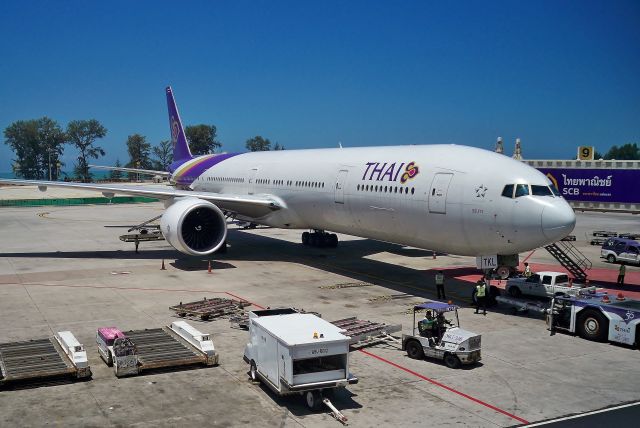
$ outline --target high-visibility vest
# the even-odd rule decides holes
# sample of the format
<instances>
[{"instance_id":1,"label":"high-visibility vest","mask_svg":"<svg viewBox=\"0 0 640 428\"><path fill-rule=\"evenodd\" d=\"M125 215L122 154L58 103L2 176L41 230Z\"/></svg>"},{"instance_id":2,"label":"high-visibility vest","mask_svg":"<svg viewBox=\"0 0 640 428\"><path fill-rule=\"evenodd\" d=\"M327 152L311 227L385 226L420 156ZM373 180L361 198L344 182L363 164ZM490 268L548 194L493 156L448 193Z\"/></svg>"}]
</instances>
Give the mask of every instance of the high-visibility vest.
<instances>
[{"instance_id":1,"label":"high-visibility vest","mask_svg":"<svg viewBox=\"0 0 640 428\"><path fill-rule=\"evenodd\" d=\"M476 287L477 293L477 297L485 297L486 292L486 288L485 285L477 285Z\"/></svg>"},{"instance_id":2,"label":"high-visibility vest","mask_svg":"<svg viewBox=\"0 0 640 428\"><path fill-rule=\"evenodd\" d=\"M441 273L437 273L435 277L435 281L436 285L440 285L444 284L444 275Z\"/></svg>"}]
</instances>

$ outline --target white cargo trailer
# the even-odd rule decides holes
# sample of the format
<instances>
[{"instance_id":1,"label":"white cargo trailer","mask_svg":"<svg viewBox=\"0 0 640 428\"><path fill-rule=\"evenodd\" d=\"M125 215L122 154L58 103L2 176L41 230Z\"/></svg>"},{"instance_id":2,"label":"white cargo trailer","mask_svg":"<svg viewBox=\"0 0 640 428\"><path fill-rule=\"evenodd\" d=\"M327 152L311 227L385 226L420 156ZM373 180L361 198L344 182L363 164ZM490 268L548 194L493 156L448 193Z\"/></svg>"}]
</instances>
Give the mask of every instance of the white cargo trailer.
<instances>
[{"instance_id":1,"label":"white cargo trailer","mask_svg":"<svg viewBox=\"0 0 640 428\"><path fill-rule=\"evenodd\" d=\"M312 314L300 313L293 309L268 309L249 312L249 327L250 341L244 350L244 359L250 366L249 374L252 380L264 382L267 386L279 395L298 393L305 395L307 406L316 410L322 402L322 391L357 383L358 379L349 372L349 345L350 337L344 335L340 328Z\"/></svg>"}]
</instances>

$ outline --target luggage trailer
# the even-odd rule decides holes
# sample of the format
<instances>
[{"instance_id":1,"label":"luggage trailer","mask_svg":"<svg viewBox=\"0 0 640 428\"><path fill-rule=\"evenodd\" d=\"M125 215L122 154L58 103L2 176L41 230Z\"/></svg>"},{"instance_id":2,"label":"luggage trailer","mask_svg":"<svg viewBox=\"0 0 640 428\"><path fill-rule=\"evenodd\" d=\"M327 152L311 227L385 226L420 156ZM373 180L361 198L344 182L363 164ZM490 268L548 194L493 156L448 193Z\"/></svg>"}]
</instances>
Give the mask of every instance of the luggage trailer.
<instances>
[{"instance_id":1,"label":"luggage trailer","mask_svg":"<svg viewBox=\"0 0 640 428\"><path fill-rule=\"evenodd\" d=\"M109 365L113 365L116 377L136 375L149 370L201 364L207 366L218 365L219 357L208 334L203 334L185 321L177 321L166 327L152 329L134 330L122 332L113 327L109 327L98 329L96 340L99 352L104 361Z\"/></svg>"},{"instance_id":2,"label":"luggage trailer","mask_svg":"<svg viewBox=\"0 0 640 428\"><path fill-rule=\"evenodd\" d=\"M40 380L57 377L68 376L75 379L88 378L92 375L85 350L70 331L56 332L53 338L46 338L26 341L14 342L0 344L0 386L14 382L33 380Z\"/></svg>"}]
</instances>

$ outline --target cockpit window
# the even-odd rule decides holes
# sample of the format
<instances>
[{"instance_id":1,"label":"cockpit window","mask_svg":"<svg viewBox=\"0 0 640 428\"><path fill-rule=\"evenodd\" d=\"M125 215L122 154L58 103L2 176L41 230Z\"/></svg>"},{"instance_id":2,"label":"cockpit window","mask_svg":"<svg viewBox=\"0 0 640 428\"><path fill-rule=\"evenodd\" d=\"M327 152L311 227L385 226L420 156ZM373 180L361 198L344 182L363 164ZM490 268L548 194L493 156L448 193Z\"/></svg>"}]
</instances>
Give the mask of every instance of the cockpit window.
<instances>
[{"instance_id":1,"label":"cockpit window","mask_svg":"<svg viewBox=\"0 0 640 428\"><path fill-rule=\"evenodd\" d=\"M560 196L560 192L559 191L556 187L555 185L551 184L549 187L552 192L554 196Z\"/></svg>"},{"instance_id":2,"label":"cockpit window","mask_svg":"<svg viewBox=\"0 0 640 428\"><path fill-rule=\"evenodd\" d=\"M548 186L538 185L531 185L531 191L533 196L553 196L552 192Z\"/></svg>"},{"instance_id":3,"label":"cockpit window","mask_svg":"<svg viewBox=\"0 0 640 428\"><path fill-rule=\"evenodd\" d=\"M515 198L519 197L529 195L529 186L526 184L517 184L515 190Z\"/></svg>"},{"instance_id":4,"label":"cockpit window","mask_svg":"<svg viewBox=\"0 0 640 428\"><path fill-rule=\"evenodd\" d=\"M510 198L513 198L513 194L514 186L513 184L510 184L505 186L502 192L502 196Z\"/></svg>"}]
</instances>

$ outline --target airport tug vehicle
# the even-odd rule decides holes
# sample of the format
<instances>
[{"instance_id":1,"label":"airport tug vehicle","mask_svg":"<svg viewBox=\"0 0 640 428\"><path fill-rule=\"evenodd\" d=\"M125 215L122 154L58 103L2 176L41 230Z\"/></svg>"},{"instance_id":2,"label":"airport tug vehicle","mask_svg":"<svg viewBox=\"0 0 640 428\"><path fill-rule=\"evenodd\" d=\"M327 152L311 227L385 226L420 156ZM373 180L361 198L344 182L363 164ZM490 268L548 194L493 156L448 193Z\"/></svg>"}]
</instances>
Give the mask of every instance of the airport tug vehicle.
<instances>
[{"instance_id":1,"label":"airport tug vehicle","mask_svg":"<svg viewBox=\"0 0 640 428\"><path fill-rule=\"evenodd\" d=\"M576 334L585 339L602 342L607 341L640 347L640 301L627 299L621 294L614 298L610 298L605 292L595 294L581 294L577 296L556 296L552 299L551 306L546 315L547 326L552 333L558 330Z\"/></svg>"},{"instance_id":2,"label":"airport tug vehicle","mask_svg":"<svg viewBox=\"0 0 640 428\"><path fill-rule=\"evenodd\" d=\"M428 357L443 360L446 366L450 368L458 368L462 365L474 364L481 360L481 335L459 328L458 306L442 302L432 301L413 306L413 323L412 334L402 334L402 350L406 350L408 356L413 359L422 359ZM430 331L421 331L422 327L416 327L416 313L423 310L432 315L436 326ZM418 328L418 334L415 333Z\"/></svg>"},{"instance_id":3,"label":"airport tug vehicle","mask_svg":"<svg viewBox=\"0 0 640 428\"><path fill-rule=\"evenodd\" d=\"M249 375L252 381L261 381L278 395L300 394L304 396L308 407L315 410L323 403L332 408L331 402L321 395L337 388L343 388L350 384L358 383L358 379L349 372L349 347L350 337L344 335L342 329L310 313L298 313L294 308L284 308L249 311L249 341L244 350L244 361L249 364Z\"/></svg>"}]
</instances>

